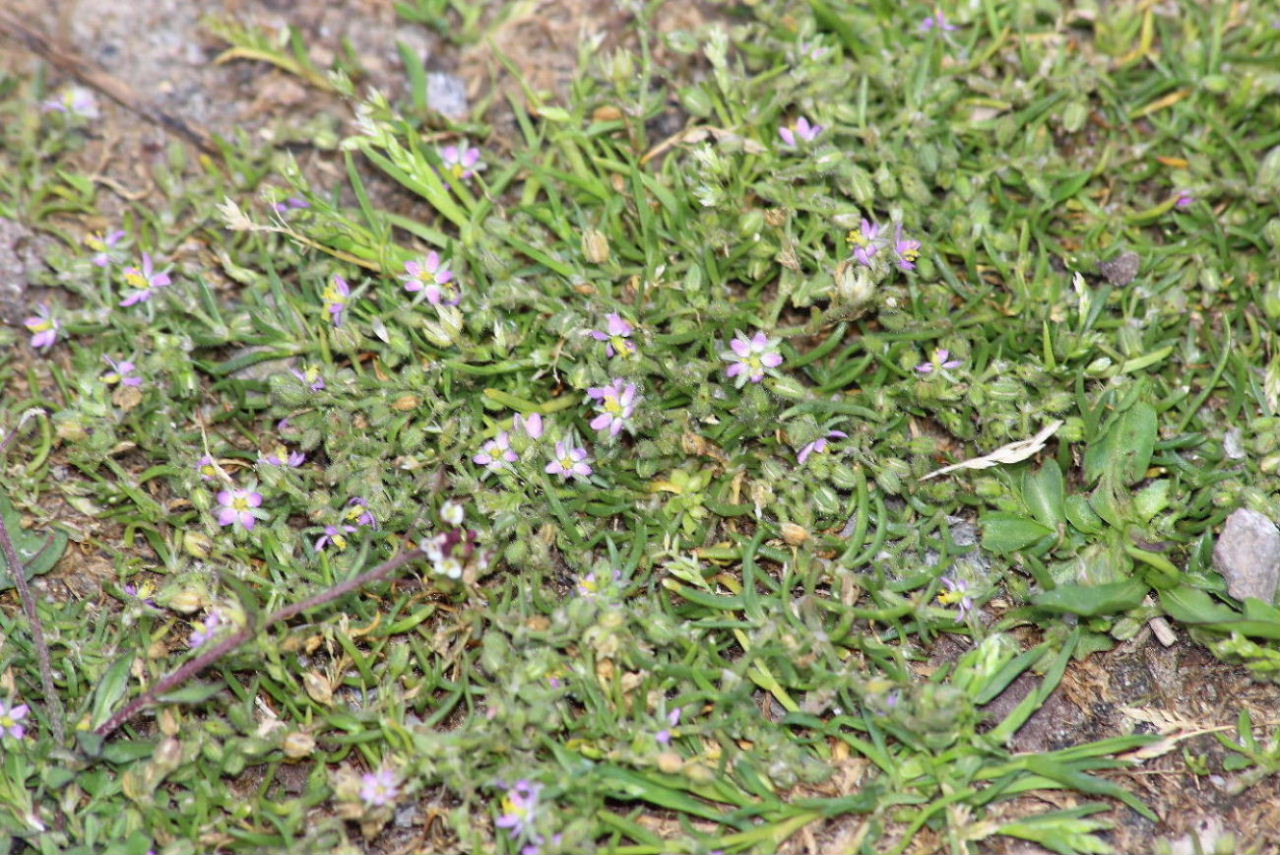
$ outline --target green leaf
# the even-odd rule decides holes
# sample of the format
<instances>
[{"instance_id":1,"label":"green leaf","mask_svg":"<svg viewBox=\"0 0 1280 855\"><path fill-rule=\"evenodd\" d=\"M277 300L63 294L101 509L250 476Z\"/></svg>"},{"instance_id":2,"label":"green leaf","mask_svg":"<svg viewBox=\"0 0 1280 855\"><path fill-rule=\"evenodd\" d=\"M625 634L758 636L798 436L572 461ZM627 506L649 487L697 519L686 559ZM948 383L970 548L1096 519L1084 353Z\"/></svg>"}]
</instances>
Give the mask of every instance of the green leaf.
<instances>
[{"instance_id":1,"label":"green leaf","mask_svg":"<svg viewBox=\"0 0 1280 855\"><path fill-rule=\"evenodd\" d=\"M1125 612L1137 607L1148 592L1148 586L1137 578L1124 581L1093 586L1079 585L1064 585L1050 591L1044 591L1032 597L1032 603L1038 608L1058 614L1072 614L1088 617Z\"/></svg>"},{"instance_id":2,"label":"green leaf","mask_svg":"<svg viewBox=\"0 0 1280 855\"><path fill-rule=\"evenodd\" d=\"M128 686L130 675L130 668L134 659L133 654L127 654L116 659L109 667L98 683L95 689L91 718L91 729L95 729L107 720L116 704L124 695Z\"/></svg>"},{"instance_id":3,"label":"green leaf","mask_svg":"<svg viewBox=\"0 0 1280 855\"><path fill-rule=\"evenodd\" d=\"M1090 855L1107 855L1115 850L1094 832L1109 830L1112 826L1106 821L1083 818L1090 814L1105 810L1107 805L1094 803L1062 811L1055 811L1024 818L1004 824L997 829L997 833L1032 841L1063 855L1074 855L1081 852Z\"/></svg>"},{"instance_id":4,"label":"green leaf","mask_svg":"<svg viewBox=\"0 0 1280 855\"><path fill-rule=\"evenodd\" d=\"M1139 402L1123 414L1112 430L1114 436L1110 456L1109 467L1124 484L1133 484L1143 480L1151 459L1157 437L1157 418L1154 408L1148 404Z\"/></svg>"},{"instance_id":5,"label":"green leaf","mask_svg":"<svg viewBox=\"0 0 1280 855\"><path fill-rule=\"evenodd\" d=\"M1179 622L1222 633L1232 633L1266 639L1280 639L1280 610L1255 598L1250 598L1245 601L1243 614L1214 600L1204 591L1186 586L1159 591L1161 604L1167 614Z\"/></svg>"},{"instance_id":6,"label":"green leaf","mask_svg":"<svg viewBox=\"0 0 1280 855\"><path fill-rule=\"evenodd\" d=\"M1071 525L1084 534L1094 534L1100 532L1104 527L1103 521L1091 507L1087 497L1076 494L1067 497L1064 503L1064 510L1066 518Z\"/></svg>"},{"instance_id":7,"label":"green leaf","mask_svg":"<svg viewBox=\"0 0 1280 855\"><path fill-rule=\"evenodd\" d=\"M67 535L60 531L35 532L22 528L20 516L13 507L4 493L0 493L0 515L13 543L19 561L25 569L25 577L29 579L49 572L58 562L68 543ZM0 591L16 586L5 556L0 552Z\"/></svg>"},{"instance_id":8,"label":"green leaf","mask_svg":"<svg viewBox=\"0 0 1280 855\"><path fill-rule=\"evenodd\" d=\"M221 691L224 686L220 683L193 683L161 696L157 699L163 703L184 704L196 704L204 702Z\"/></svg>"},{"instance_id":9,"label":"green leaf","mask_svg":"<svg viewBox=\"0 0 1280 855\"><path fill-rule=\"evenodd\" d=\"M1155 411L1149 404L1138 402L1115 419L1102 437L1090 443L1086 450L1084 465L1086 483L1093 483L1104 475L1113 477L1117 485L1130 485L1143 479L1151 459L1157 437L1157 419Z\"/></svg>"},{"instance_id":10,"label":"green leaf","mask_svg":"<svg viewBox=\"0 0 1280 855\"><path fill-rule=\"evenodd\" d=\"M980 520L983 527L982 546L991 551L1001 554L1013 552L1026 547L1053 533L1053 531L1042 524L1018 515L1004 512L995 512L984 516Z\"/></svg>"},{"instance_id":11,"label":"green leaf","mask_svg":"<svg viewBox=\"0 0 1280 855\"><path fill-rule=\"evenodd\" d=\"M1038 521L1053 530L1057 530L1066 520L1064 502L1064 484L1061 470L1056 461L1050 458L1037 472L1024 472L1022 488L1023 499L1032 515Z\"/></svg>"},{"instance_id":12,"label":"green leaf","mask_svg":"<svg viewBox=\"0 0 1280 855\"><path fill-rule=\"evenodd\" d=\"M1159 479L1151 483L1134 495L1133 500L1133 506L1138 519L1141 523L1147 523L1159 513L1167 508L1169 504L1168 498L1172 484L1171 479Z\"/></svg>"}]
</instances>

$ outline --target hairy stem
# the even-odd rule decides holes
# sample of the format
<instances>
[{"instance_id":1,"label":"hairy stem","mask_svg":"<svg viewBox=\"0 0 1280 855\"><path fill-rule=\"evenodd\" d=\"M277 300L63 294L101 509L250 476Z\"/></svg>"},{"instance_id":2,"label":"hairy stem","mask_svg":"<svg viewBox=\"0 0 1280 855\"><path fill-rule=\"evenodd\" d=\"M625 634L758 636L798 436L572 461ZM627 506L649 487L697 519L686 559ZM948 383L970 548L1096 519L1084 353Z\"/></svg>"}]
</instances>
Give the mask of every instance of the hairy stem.
<instances>
[{"instance_id":1,"label":"hairy stem","mask_svg":"<svg viewBox=\"0 0 1280 855\"><path fill-rule=\"evenodd\" d=\"M366 585L384 578L405 565L425 556L422 550L414 549L401 553L372 569L298 602L281 608L266 617L259 626L247 625L228 636L165 676L144 693L127 704L96 729L98 735L107 737L144 709L157 703L161 696L177 688L217 661L254 638L258 632L278 623L289 620L303 612L333 601Z\"/></svg>"},{"instance_id":2,"label":"hairy stem","mask_svg":"<svg viewBox=\"0 0 1280 855\"><path fill-rule=\"evenodd\" d=\"M26 576L26 568L20 560L4 519L0 515L0 547L18 592L24 612L27 617L35 647L46 711L55 741L60 746L65 742L64 709L53 678L50 655L40 618ZM36 414L43 414L43 410L32 410L23 414L18 424L0 444L0 455L5 452L23 428L29 417Z\"/></svg>"}]
</instances>

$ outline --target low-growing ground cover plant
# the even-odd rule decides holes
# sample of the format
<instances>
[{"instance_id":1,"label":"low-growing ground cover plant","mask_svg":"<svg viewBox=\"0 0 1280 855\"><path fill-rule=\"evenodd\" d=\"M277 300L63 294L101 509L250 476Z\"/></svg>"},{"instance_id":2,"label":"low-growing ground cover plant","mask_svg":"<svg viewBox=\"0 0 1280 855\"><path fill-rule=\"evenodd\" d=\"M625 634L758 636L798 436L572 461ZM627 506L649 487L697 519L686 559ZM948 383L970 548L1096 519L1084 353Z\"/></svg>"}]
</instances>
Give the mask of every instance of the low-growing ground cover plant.
<instances>
[{"instance_id":1,"label":"low-growing ground cover plant","mask_svg":"<svg viewBox=\"0 0 1280 855\"><path fill-rule=\"evenodd\" d=\"M6 644L0 670L0 828L18 848L120 851L771 851L817 839L847 851L977 851L1015 839L1062 852L1109 852L1112 807L1153 823L1164 819L1111 771L1172 752L1193 729L1167 719L1029 752L1014 740L1078 662L1164 622L1266 681L1277 673L1275 604L1231 599L1211 562L1215 531L1238 506L1275 514L1278 377L1273 355L1280 162L1274 71L1280 30L1238 8L987 4L943 8L811 1L754 3L698 30L654 35L650 10L636 11L634 48L583 43L581 72L563 100L530 90L507 104L514 136L502 137L483 113L451 121L432 108L417 66L401 101L316 69L298 38L285 48L250 28L213 24L239 57L271 62L334 94L355 121L330 156L341 171L305 171L289 153L226 141L221 164L188 170L179 147L158 177L170 207L136 207L78 238L60 218L94 219L94 184L64 168L101 115L90 93L7 80L4 118L45 106L39 121L5 124L0 215L39 223L62 239L47 255L46 291L9 330L5 504L7 585L42 576L91 546L114 556L102 596L22 597L0 613ZM1280 768L1244 711L1219 769L1243 788ZM54 494L95 525L62 532L40 513ZM462 11L424 0L404 16L430 22ZM685 71L671 75L654 60L657 40Z\"/></svg>"}]
</instances>

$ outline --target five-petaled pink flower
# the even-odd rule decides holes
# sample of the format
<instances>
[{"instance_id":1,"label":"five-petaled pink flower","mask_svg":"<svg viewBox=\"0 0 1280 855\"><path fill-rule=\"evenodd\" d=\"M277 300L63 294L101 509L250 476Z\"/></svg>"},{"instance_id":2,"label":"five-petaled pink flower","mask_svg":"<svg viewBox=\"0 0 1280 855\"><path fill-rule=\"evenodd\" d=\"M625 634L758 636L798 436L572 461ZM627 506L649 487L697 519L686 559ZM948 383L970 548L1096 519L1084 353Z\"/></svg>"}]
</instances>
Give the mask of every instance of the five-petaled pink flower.
<instances>
[{"instance_id":1,"label":"five-petaled pink flower","mask_svg":"<svg viewBox=\"0 0 1280 855\"><path fill-rule=\"evenodd\" d=\"M28 714L30 708L25 704L13 705L0 700L0 736L8 736L20 740L25 734L25 726L20 723Z\"/></svg>"},{"instance_id":2,"label":"five-petaled pink flower","mask_svg":"<svg viewBox=\"0 0 1280 855\"><path fill-rule=\"evenodd\" d=\"M958 604L959 612L957 616L957 622L962 622L973 609L975 604L970 592L970 587L967 581L963 579L954 579L949 576L942 579L942 583L947 590L938 594L938 600L945 605Z\"/></svg>"},{"instance_id":3,"label":"five-petaled pink flower","mask_svg":"<svg viewBox=\"0 0 1280 855\"><path fill-rule=\"evenodd\" d=\"M847 438L848 434L842 431L836 430L831 430L823 437L821 437L803 446L797 455L798 463L803 464L812 453L824 453L831 439Z\"/></svg>"},{"instance_id":4,"label":"five-petaled pink flower","mask_svg":"<svg viewBox=\"0 0 1280 855\"><path fill-rule=\"evenodd\" d=\"M326 313L330 316L331 321L335 327L340 326L343 320L349 303L350 287L342 276L335 274L325 288L321 295Z\"/></svg>"},{"instance_id":5,"label":"five-petaled pink flower","mask_svg":"<svg viewBox=\"0 0 1280 855\"><path fill-rule=\"evenodd\" d=\"M510 447L510 435L508 431L501 431L498 435L484 444L480 452L473 457L473 462L486 467L489 471L498 471L507 468L519 459L517 454Z\"/></svg>"},{"instance_id":6,"label":"five-petaled pink flower","mask_svg":"<svg viewBox=\"0 0 1280 855\"><path fill-rule=\"evenodd\" d=\"M588 331L589 335L597 341L606 343L606 354L611 358L616 355L629 356L635 354L637 350L636 345L629 339L635 328L618 313L611 313L606 316L607 325L605 331L595 330Z\"/></svg>"},{"instance_id":7,"label":"five-petaled pink flower","mask_svg":"<svg viewBox=\"0 0 1280 855\"><path fill-rule=\"evenodd\" d=\"M442 261L439 254L433 250L421 261L416 260L405 263L405 274L400 277L404 284L405 290L411 293L422 292L428 302L434 305L457 305L461 298L457 288L450 283L454 282L454 275Z\"/></svg>"},{"instance_id":8,"label":"five-petaled pink flower","mask_svg":"<svg viewBox=\"0 0 1280 855\"><path fill-rule=\"evenodd\" d=\"M479 163L480 159L480 150L476 147L468 147L465 140L461 145L451 145L443 147L439 150L440 157L446 173L449 178L460 180L465 180L473 176L477 170L482 169L483 165Z\"/></svg>"},{"instance_id":9,"label":"five-petaled pink flower","mask_svg":"<svg viewBox=\"0 0 1280 855\"><path fill-rule=\"evenodd\" d=\"M218 511L217 522L222 526L238 524L247 530L252 530L259 519L265 519L267 515L260 507L263 498L260 493L247 489L221 490L216 497L221 507Z\"/></svg>"},{"instance_id":10,"label":"five-petaled pink flower","mask_svg":"<svg viewBox=\"0 0 1280 855\"><path fill-rule=\"evenodd\" d=\"M806 117L801 117L792 125L779 128L779 135L787 147L797 147L798 141L811 142L824 130L824 126L810 123Z\"/></svg>"},{"instance_id":11,"label":"five-petaled pink flower","mask_svg":"<svg viewBox=\"0 0 1280 855\"><path fill-rule=\"evenodd\" d=\"M1190 191L1185 189L1183 189L1178 192L1175 203L1176 208L1185 209L1194 203L1194 197Z\"/></svg>"},{"instance_id":12,"label":"five-petaled pink flower","mask_svg":"<svg viewBox=\"0 0 1280 855\"><path fill-rule=\"evenodd\" d=\"M399 796L399 781L394 771L388 768L383 768L376 772L365 773L362 777L360 797L369 807L380 807L393 803Z\"/></svg>"},{"instance_id":13,"label":"five-petaled pink flower","mask_svg":"<svg viewBox=\"0 0 1280 855\"><path fill-rule=\"evenodd\" d=\"M111 370L105 373L101 379L108 384L120 383L125 386L137 387L143 384L143 378L135 373L136 367L132 361L125 361L117 362L110 357L104 355L104 360L111 366Z\"/></svg>"},{"instance_id":14,"label":"five-petaled pink flower","mask_svg":"<svg viewBox=\"0 0 1280 855\"><path fill-rule=\"evenodd\" d=\"M930 360L917 365L914 369L921 374L930 374L943 369L951 369L959 367L964 363L958 359L951 359L949 350L940 348L934 351Z\"/></svg>"},{"instance_id":15,"label":"five-petaled pink flower","mask_svg":"<svg viewBox=\"0 0 1280 855\"><path fill-rule=\"evenodd\" d=\"M504 812L494 824L499 828L507 829L514 838L533 836L532 826L537 817L538 802L541 785L522 778L509 788L502 800L502 808Z\"/></svg>"},{"instance_id":16,"label":"five-petaled pink flower","mask_svg":"<svg viewBox=\"0 0 1280 855\"><path fill-rule=\"evenodd\" d=\"M122 275L126 286L133 290L120 302L119 306L126 307L149 300L156 289L170 285L172 281L166 272L154 272L152 259L149 253L143 252L142 257L142 265L141 269L132 266L125 269Z\"/></svg>"},{"instance_id":17,"label":"five-petaled pink flower","mask_svg":"<svg viewBox=\"0 0 1280 855\"><path fill-rule=\"evenodd\" d=\"M863 218L859 229L851 230L846 237L847 242L853 247L853 255L856 261L866 267L872 266L872 260L883 244L883 239L880 235L881 229L880 225Z\"/></svg>"},{"instance_id":18,"label":"five-petaled pink flower","mask_svg":"<svg viewBox=\"0 0 1280 855\"><path fill-rule=\"evenodd\" d=\"M761 382L767 370L776 368L783 363L783 357L777 351L777 343L758 330L750 339L740 332L730 342L730 351L721 352L720 357L733 363L726 369L726 375L730 378L736 378L735 382L738 388L742 388L748 381L755 383Z\"/></svg>"},{"instance_id":19,"label":"five-petaled pink flower","mask_svg":"<svg viewBox=\"0 0 1280 855\"><path fill-rule=\"evenodd\" d=\"M113 251L116 245L127 233L123 230L114 230L104 235L91 235L85 238L84 243L96 253L91 259L91 263L99 267L107 267L116 260L115 255Z\"/></svg>"},{"instance_id":20,"label":"five-petaled pink flower","mask_svg":"<svg viewBox=\"0 0 1280 855\"><path fill-rule=\"evenodd\" d=\"M32 336L30 343L33 348L40 349L49 349L56 341L61 324L59 320L53 317L50 310L46 304L40 304L35 311L35 315L24 320L24 324Z\"/></svg>"},{"instance_id":21,"label":"five-petaled pink flower","mask_svg":"<svg viewBox=\"0 0 1280 855\"><path fill-rule=\"evenodd\" d=\"M560 441L555 444L555 453L553 461L544 468L547 473L559 475L566 480L575 479L584 479L591 475L593 471L589 461L590 459L585 448L572 446L564 441Z\"/></svg>"},{"instance_id":22,"label":"five-petaled pink flower","mask_svg":"<svg viewBox=\"0 0 1280 855\"><path fill-rule=\"evenodd\" d=\"M588 388L588 400L596 401L600 413L589 423L592 428L599 431L608 430L612 436L616 436L623 428L630 428L628 421L632 415L639 399L636 384L625 382L615 377L608 386Z\"/></svg>"},{"instance_id":23,"label":"five-petaled pink flower","mask_svg":"<svg viewBox=\"0 0 1280 855\"><path fill-rule=\"evenodd\" d=\"M904 272L915 269L915 262L919 258L921 242L904 238L901 223L896 225L894 250L897 257L896 265Z\"/></svg>"},{"instance_id":24,"label":"five-petaled pink flower","mask_svg":"<svg viewBox=\"0 0 1280 855\"><path fill-rule=\"evenodd\" d=\"M317 539L314 549L318 552L326 548L330 543L340 551L345 549L347 545L346 535L357 531L359 527L348 524L342 524L341 526L325 525L323 531L323 535Z\"/></svg>"}]
</instances>

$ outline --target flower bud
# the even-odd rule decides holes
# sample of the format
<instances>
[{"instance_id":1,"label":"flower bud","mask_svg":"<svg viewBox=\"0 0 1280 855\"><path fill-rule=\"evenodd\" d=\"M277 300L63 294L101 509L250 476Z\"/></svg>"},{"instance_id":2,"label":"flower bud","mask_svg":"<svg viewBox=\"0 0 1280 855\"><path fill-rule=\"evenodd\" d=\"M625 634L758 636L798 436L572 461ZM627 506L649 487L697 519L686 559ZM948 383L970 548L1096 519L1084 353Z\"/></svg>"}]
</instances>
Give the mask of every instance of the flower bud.
<instances>
[{"instance_id":1,"label":"flower bud","mask_svg":"<svg viewBox=\"0 0 1280 855\"><path fill-rule=\"evenodd\" d=\"M316 746L315 739L309 734L299 731L287 733L282 742L282 750L287 759L294 760L304 759L312 754Z\"/></svg>"},{"instance_id":2,"label":"flower bud","mask_svg":"<svg viewBox=\"0 0 1280 855\"><path fill-rule=\"evenodd\" d=\"M608 262L610 258L610 247L608 239L599 229L589 228L584 233L581 240L582 253L588 262L599 265Z\"/></svg>"}]
</instances>

